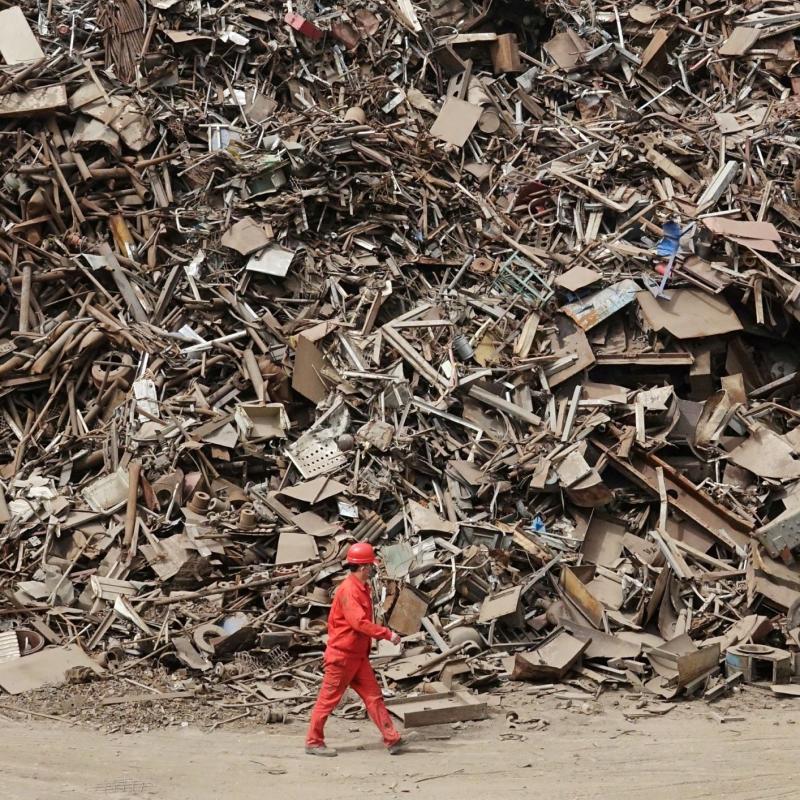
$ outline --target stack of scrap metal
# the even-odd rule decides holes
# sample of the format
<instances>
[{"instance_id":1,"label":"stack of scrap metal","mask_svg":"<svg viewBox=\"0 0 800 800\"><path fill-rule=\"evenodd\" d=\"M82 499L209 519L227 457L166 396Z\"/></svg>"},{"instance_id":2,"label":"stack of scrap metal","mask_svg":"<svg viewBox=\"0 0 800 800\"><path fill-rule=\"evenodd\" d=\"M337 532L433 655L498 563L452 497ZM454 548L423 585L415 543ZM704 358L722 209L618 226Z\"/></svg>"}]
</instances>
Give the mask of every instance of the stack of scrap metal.
<instances>
[{"instance_id":1,"label":"stack of scrap metal","mask_svg":"<svg viewBox=\"0 0 800 800\"><path fill-rule=\"evenodd\" d=\"M145 668L187 676L217 696L250 691L306 709L324 647L326 615L350 542L370 541L380 549L385 594L379 613L405 639L402 650L383 644L375 657L387 685L402 696L426 680L440 690L443 717L466 718L484 705L455 690L487 691L511 679L629 685L662 696L723 694L737 680L791 681L800 641L800 358L800 279L798 6L789 4L550 2L275 2L160 0L85 3L5 5L0 15L0 685L12 694L75 677Z\"/></svg>"}]
</instances>

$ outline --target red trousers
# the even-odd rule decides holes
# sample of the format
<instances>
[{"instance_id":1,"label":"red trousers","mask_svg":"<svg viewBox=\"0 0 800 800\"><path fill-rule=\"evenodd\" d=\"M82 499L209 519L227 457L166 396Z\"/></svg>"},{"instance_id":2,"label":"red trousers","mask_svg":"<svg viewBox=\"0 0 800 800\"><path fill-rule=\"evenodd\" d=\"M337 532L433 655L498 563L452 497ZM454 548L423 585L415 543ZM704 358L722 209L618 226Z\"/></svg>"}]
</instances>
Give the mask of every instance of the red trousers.
<instances>
[{"instance_id":1,"label":"red trousers","mask_svg":"<svg viewBox=\"0 0 800 800\"><path fill-rule=\"evenodd\" d=\"M352 687L364 702L368 715L380 731L385 745L390 746L401 739L391 719L373 670L367 658L344 658L332 657L326 661L323 681L317 701L313 709L306 741L307 746L318 746L324 744L324 726L327 719L339 703L348 687Z\"/></svg>"}]
</instances>

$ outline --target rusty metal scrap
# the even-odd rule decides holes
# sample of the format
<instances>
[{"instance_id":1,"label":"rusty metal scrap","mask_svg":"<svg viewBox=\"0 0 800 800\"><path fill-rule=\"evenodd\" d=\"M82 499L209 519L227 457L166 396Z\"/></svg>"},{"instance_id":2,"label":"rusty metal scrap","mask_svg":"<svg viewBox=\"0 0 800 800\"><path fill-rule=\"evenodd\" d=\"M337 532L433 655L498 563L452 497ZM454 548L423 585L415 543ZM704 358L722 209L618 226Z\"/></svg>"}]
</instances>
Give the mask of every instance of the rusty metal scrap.
<instances>
[{"instance_id":1,"label":"rusty metal scrap","mask_svg":"<svg viewBox=\"0 0 800 800\"><path fill-rule=\"evenodd\" d=\"M139 2L37 5L27 0L0 12L0 555L1 686L34 653L16 643L41 638L36 656L58 667L55 647L92 677L101 664L112 673L155 662L225 696L249 683L268 700L288 691L274 676L294 676L288 704L303 708L321 658L326 615L349 542L366 539L380 547L386 592L381 614L404 632L404 652L382 651L383 678L401 692L428 676L482 692L511 679L580 674L602 684L603 671L669 698L680 692L716 697L734 684L719 677L726 648L767 639L796 654L800 642L792 611L800 600L799 540L783 530L797 515L800 462L799 404L800 240L795 119L800 103L793 7L701 5L684 18L673 6L592 2L590 15L564 3L480 6L469 1L321 5Z\"/></svg>"}]
</instances>

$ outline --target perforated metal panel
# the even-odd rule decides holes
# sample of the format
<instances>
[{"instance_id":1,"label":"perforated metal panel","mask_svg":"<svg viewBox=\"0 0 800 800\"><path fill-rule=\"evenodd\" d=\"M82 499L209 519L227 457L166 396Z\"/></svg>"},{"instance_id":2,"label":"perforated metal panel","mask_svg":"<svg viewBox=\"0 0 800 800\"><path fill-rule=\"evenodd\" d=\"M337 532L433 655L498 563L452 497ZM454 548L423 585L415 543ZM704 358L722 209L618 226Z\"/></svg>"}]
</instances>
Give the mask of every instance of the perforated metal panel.
<instances>
[{"instance_id":1,"label":"perforated metal panel","mask_svg":"<svg viewBox=\"0 0 800 800\"><path fill-rule=\"evenodd\" d=\"M321 441L315 439L301 450L288 452L289 457L305 479L309 479L335 470L347 463L347 458L339 449L334 441Z\"/></svg>"}]
</instances>

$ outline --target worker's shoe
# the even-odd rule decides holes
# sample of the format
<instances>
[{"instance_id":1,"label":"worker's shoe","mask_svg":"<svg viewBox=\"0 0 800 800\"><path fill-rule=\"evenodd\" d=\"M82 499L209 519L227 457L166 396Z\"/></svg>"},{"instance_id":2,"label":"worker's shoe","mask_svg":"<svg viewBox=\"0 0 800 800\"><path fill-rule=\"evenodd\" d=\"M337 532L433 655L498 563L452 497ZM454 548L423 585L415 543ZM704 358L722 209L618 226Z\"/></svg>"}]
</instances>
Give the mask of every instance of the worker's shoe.
<instances>
[{"instance_id":1,"label":"worker's shoe","mask_svg":"<svg viewBox=\"0 0 800 800\"><path fill-rule=\"evenodd\" d=\"M387 748L390 755L398 755L403 753L408 743L402 738Z\"/></svg>"},{"instance_id":2,"label":"worker's shoe","mask_svg":"<svg viewBox=\"0 0 800 800\"><path fill-rule=\"evenodd\" d=\"M312 746L306 745L305 750L306 754L324 757L334 757L338 756L338 752L334 749L323 745L316 745Z\"/></svg>"}]
</instances>

